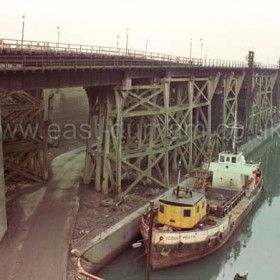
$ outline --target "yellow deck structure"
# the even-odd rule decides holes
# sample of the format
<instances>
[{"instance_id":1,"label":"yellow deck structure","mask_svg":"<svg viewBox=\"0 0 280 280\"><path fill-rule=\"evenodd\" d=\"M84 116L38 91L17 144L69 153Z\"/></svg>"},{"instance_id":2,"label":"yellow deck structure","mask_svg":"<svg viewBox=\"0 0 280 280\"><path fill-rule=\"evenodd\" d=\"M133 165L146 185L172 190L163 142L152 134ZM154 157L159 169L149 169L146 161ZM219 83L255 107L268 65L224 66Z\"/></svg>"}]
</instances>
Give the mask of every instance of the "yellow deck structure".
<instances>
[{"instance_id":1,"label":"yellow deck structure","mask_svg":"<svg viewBox=\"0 0 280 280\"><path fill-rule=\"evenodd\" d=\"M172 226L172 227L188 229L193 228L197 224L205 217L207 205L205 196L201 193L191 191L185 192L180 191L179 195L177 195L176 190L172 189L164 194L159 200L158 215L158 222L162 224Z\"/></svg>"}]
</instances>

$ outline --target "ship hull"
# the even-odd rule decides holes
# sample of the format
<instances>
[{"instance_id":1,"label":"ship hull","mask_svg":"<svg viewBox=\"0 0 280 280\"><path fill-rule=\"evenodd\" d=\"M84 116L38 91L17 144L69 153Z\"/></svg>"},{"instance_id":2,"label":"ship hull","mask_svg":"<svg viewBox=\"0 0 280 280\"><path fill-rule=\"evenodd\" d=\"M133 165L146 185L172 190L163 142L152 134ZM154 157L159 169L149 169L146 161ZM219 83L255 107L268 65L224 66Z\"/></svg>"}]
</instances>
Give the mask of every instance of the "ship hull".
<instances>
[{"instance_id":1,"label":"ship hull","mask_svg":"<svg viewBox=\"0 0 280 280\"><path fill-rule=\"evenodd\" d=\"M226 244L230 239L233 234L250 213L261 195L262 187L259 187L251 198L243 200L241 204L236 206L229 214L225 216L219 226L210 229L192 232L165 232L153 229L153 235L151 255L151 265L153 270L157 270L199 260L204 257L213 253ZM141 233L144 238L147 238L148 229L146 224L144 227L142 222L141 229Z\"/></svg>"}]
</instances>

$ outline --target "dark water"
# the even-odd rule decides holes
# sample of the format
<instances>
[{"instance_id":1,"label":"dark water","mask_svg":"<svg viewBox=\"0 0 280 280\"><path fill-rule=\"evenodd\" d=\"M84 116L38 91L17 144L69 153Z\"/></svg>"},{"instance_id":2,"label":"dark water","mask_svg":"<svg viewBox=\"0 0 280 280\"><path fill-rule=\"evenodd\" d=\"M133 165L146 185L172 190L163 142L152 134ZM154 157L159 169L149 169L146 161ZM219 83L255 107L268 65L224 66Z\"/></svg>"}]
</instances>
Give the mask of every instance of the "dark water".
<instances>
[{"instance_id":1,"label":"dark water","mask_svg":"<svg viewBox=\"0 0 280 280\"><path fill-rule=\"evenodd\" d=\"M249 159L256 160L261 160L261 165L264 175L265 180L264 182L266 190L260 201L252 213L242 225L230 241L219 251L197 262L187 264L151 273L151 280L166 280L170 279L187 280L222 280L220 279L232 280L236 272L242 273L245 271L249 271L248 280L271 280L280 279L280 140L269 140L253 154L249 156ZM129 249L111 263L98 274L106 280L144 280L145 258L142 249Z\"/></svg>"}]
</instances>

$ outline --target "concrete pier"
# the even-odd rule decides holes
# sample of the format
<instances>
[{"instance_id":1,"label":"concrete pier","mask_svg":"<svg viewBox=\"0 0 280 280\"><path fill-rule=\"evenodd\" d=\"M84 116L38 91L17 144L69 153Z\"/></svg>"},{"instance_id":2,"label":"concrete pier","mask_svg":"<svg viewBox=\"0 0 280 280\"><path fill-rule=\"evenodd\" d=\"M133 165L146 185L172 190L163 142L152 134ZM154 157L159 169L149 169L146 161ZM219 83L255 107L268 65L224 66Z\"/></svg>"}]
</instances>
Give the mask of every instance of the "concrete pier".
<instances>
[{"instance_id":1,"label":"concrete pier","mask_svg":"<svg viewBox=\"0 0 280 280\"><path fill-rule=\"evenodd\" d=\"M7 229L7 222L6 211L5 192L4 174L3 159L2 138L2 134L1 129L0 130L0 240L1 240L5 233ZM1 105L0 107L0 128L1 128Z\"/></svg>"}]
</instances>

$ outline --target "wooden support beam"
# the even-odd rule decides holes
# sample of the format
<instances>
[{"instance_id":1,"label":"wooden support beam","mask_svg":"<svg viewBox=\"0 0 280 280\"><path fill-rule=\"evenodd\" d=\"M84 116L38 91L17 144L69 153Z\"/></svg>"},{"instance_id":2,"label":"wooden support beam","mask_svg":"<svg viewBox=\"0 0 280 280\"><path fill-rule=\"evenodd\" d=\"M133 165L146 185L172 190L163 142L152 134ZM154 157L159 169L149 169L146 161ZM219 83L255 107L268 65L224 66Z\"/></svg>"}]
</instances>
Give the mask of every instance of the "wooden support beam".
<instances>
[{"instance_id":1,"label":"wooden support beam","mask_svg":"<svg viewBox=\"0 0 280 280\"><path fill-rule=\"evenodd\" d=\"M103 173L101 168L102 164L102 152L104 129L105 113L104 106L105 106L104 102L104 98L102 98L102 94L100 92L98 95L98 105L99 109L98 118L98 133L96 141L97 141L96 161L95 176L95 190L97 191L101 191L101 181L102 175L106 172L103 168Z\"/></svg>"},{"instance_id":2,"label":"wooden support beam","mask_svg":"<svg viewBox=\"0 0 280 280\"><path fill-rule=\"evenodd\" d=\"M41 91L31 91L29 92L19 91L0 93L1 106L3 109L1 113L4 148L5 175L6 183L19 180L23 181L40 181L48 179L48 171L47 152L48 148L47 135L48 124L47 107L42 104L43 92Z\"/></svg>"},{"instance_id":3,"label":"wooden support beam","mask_svg":"<svg viewBox=\"0 0 280 280\"><path fill-rule=\"evenodd\" d=\"M121 195L122 191L122 184L121 186L122 180L122 146L123 126L123 104L124 102L123 97L121 91L115 90L115 94L116 110L117 114L116 119L115 131L116 143L115 147L116 157L116 183L118 187L118 194Z\"/></svg>"},{"instance_id":4,"label":"wooden support beam","mask_svg":"<svg viewBox=\"0 0 280 280\"><path fill-rule=\"evenodd\" d=\"M111 120L109 116L110 111L111 113L112 107L112 99L109 93L110 92L106 92L106 107L103 107L104 109L106 108L106 112L102 112L105 114L105 129L104 133L105 133L104 141L105 139L104 148L103 170L103 175L102 192L106 194L108 193L109 188L108 181L108 177L110 178L111 184L112 185L115 181L112 172L109 160L108 161L108 156L110 151L111 129L112 129Z\"/></svg>"},{"instance_id":5,"label":"wooden support beam","mask_svg":"<svg viewBox=\"0 0 280 280\"><path fill-rule=\"evenodd\" d=\"M83 177L83 180L84 184L89 184L91 181L92 176L94 169L94 164L92 160L91 154L93 153L93 148L95 143L94 140L94 132L95 128L94 126L95 122L94 122L96 111L96 96L95 92L91 89L87 89L87 93L89 102L89 115L88 120L90 137L87 140L86 148L85 165Z\"/></svg>"},{"instance_id":6,"label":"wooden support beam","mask_svg":"<svg viewBox=\"0 0 280 280\"><path fill-rule=\"evenodd\" d=\"M165 146L164 165L164 179L165 187L168 188L169 188L169 150L170 140L169 121L169 116L170 112L169 112L170 92L170 83L171 82L163 80L164 86L164 98L165 118L165 125L164 129L165 137Z\"/></svg>"}]
</instances>

